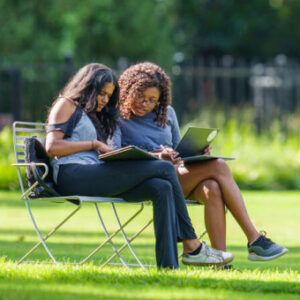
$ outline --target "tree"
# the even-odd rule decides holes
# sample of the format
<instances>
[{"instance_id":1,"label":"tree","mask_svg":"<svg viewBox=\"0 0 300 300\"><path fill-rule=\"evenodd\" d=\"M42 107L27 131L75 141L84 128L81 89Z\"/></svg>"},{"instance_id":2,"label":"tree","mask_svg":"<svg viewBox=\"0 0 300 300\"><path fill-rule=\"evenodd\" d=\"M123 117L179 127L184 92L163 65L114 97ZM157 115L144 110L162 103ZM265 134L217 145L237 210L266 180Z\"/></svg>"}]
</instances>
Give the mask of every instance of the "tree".
<instances>
[{"instance_id":1,"label":"tree","mask_svg":"<svg viewBox=\"0 0 300 300\"><path fill-rule=\"evenodd\" d=\"M2 25L0 31L0 54L2 61L10 63L42 63L61 60L67 53L72 52L77 63L82 63L96 60L110 65L114 64L120 56L128 57L131 61L144 60L152 60L165 65L171 65L174 46L171 40L171 34L174 24L166 21L170 8L171 3L167 1L159 1L153 0L143 1L129 0L125 1L119 0L90 0L86 1L76 0L71 1L51 0L32 0L28 1L12 0L1 0L0 5L0 21Z\"/></svg>"},{"instance_id":2,"label":"tree","mask_svg":"<svg viewBox=\"0 0 300 300\"><path fill-rule=\"evenodd\" d=\"M215 55L232 54L236 56L258 57L263 58L269 57L281 53L299 57L300 45L300 28L298 25L298 17L300 13L300 2L297 0L254 0L250 1L228 0L224 1L214 0L177 0L175 3L175 23L177 27L175 37L177 45L185 52L188 57L192 57L200 55Z\"/></svg>"}]
</instances>

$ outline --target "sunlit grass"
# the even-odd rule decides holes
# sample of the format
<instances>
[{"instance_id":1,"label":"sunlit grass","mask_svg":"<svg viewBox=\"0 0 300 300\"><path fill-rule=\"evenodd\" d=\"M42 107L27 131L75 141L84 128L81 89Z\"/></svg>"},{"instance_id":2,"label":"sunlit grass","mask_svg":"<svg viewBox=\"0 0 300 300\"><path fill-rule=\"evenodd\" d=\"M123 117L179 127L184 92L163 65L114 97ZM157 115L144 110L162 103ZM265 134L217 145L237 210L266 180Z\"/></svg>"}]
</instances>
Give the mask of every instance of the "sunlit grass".
<instances>
[{"instance_id":1,"label":"sunlit grass","mask_svg":"<svg viewBox=\"0 0 300 300\"><path fill-rule=\"evenodd\" d=\"M256 263L247 261L246 239L241 230L228 212L227 232L228 250L235 254L234 271L217 271L213 269L187 267L181 264L179 271L161 271L151 268L146 272L136 268L131 270L113 266L100 268L101 264L111 253L111 247L107 246L99 253L95 255L89 263L82 266L76 266L40 264L25 264L17 265L16 261L37 242L37 237L19 193L9 192L0 192L0 258L0 299L128 299L296 299L300 293L300 242L298 238L300 197L300 192L248 192L243 192L250 215L258 229L266 230L273 239L289 248L289 253L274 261L263 263ZM105 239L93 205L85 205L49 242L49 246L59 260L72 262L79 261ZM33 210L44 234L49 231L52 225L62 219L67 211L76 207L70 204L33 203ZM151 226L132 244L144 263L155 264L153 227ZM198 234L203 231L203 206L189 208L193 223ZM152 206L146 206L143 212L128 229L129 236L152 216ZM101 212L112 229L118 228L108 204L100 206ZM139 207L136 205L119 206L121 217L123 221ZM30 258L39 261L49 259L41 246ZM124 242L122 236L118 235L114 241L118 247ZM127 249L123 254L129 261L134 262Z\"/></svg>"},{"instance_id":2,"label":"sunlit grass","mask_svg":"<svg viewBox=\"0 0 300 300\"><path fill-rule=\"evenodd\" d=\"M3 261L0 264L0 278L1 282L0 287L10 291L9 282L14 281L16 290L26 282L25 292L28 287L30 292L34 287L34 283L41 288L46 290L54 290L57 294L64 286L68 295L70 291L69 287L74 286L72 293L89 296L94 294L125 298L132 298L163 299L189 299L198 297L201 290L204 295L209 294L208 289L216 289L217 296L221 291L231 292L232 295L243 293L279 293L286 296L300 293L300 276L298 272L294 271L287 271L281 272L274 270L261 271L257 270L253 271L245 270L243 272L235 271L226 272L207 268L189 268L184 270L172 271L158 271L155 269L151 269L146 272L139 270L129 270L111 267L101 269L97 266L91 264L79 267L75 266L24 265L18 266L13 263ZM96 290L94 292L90 291L86 294L86 285Z\"/></svg>"}]
</instances>

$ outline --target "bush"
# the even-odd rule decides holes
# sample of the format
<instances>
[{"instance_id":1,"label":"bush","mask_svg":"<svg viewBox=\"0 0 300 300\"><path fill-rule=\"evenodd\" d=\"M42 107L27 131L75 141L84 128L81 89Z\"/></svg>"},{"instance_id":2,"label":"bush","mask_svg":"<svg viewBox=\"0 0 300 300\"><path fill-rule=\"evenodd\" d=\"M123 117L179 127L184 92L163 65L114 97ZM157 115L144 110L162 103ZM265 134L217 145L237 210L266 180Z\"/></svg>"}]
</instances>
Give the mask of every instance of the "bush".
<instances>
[{"instance_id":1,"label":"bush","mask_svg":"<svg viewBox=\"0 0 300 300\"><path fill-rule=\"evenodd\" d=\"M0 189L8 189L10 190L17 189L19 186L16 167L13 167L12 164L16 162L14 155L12 131L10 127L5 127L0 133Z\"/></svg>"},{"instance_id":2,"label":"bush","mask_svg":"<svg viewBox=\"0 0 300 300\"><path fill-rule=\"evenodd\" d=\"M234 118L225 125L217 126L221 129L219 134L212 144L212 154L221 154L225 156L232 156L237 159L229 163L234 177L241 189L266 189L270 190L299 189L300 183L300 141L298 132L285 136L276 124L268 131L258 136L250 122L239 124ZM11 129L7 127L0 132L0 189L14 189L18 188L17 170L10 165L15 162L13 147L13 141ZM199 118L190 122L183 127L183 132L189 125L206 127L204 118Z\"/></svg>"},{"instance_id":3,"label":"bush","mask_svg":"<svg viewBox=\"0 0 300 300\"><path fill-rule=\"evenodd\" d=\"M279 129L278 124L274 123L273 127L260 135L256 134L254 129L250 122L239 124L235 119L231 119L226 125L218 127L221 129L217 137L212 144L212 154L217 154L225 156L234 156L236 160L228 163L230 166L234 177L241 189L267 189L271 190L294 189L299 189L300 183L300 144L299 133L295 132L285 136ZM184 126L185 130L189 125L206 127L200 119L196 119Z\"/></svg>"}]
</instances>

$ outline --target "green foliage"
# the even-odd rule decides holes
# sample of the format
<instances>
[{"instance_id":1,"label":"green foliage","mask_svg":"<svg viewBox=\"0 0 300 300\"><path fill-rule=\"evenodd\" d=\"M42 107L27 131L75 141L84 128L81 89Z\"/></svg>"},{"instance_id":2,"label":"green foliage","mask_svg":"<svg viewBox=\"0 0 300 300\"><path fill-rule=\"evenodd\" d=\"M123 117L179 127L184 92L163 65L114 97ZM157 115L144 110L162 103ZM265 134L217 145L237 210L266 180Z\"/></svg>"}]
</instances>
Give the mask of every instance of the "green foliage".
<instances>
[{"instance_id":1,"label":"green foliage","mask_svg":"<svg viewBox=\"0 0 300 300\"><path fill-rule=\"evenodd\" d=\"M219 152L229 156L230 152L237 160L231 163L232 171L234 177L241 188L254 189L298 189L300 185L300 155L299 146L300 140L298 134L285 138L278 132L274 132L271 136L264 134L258 137L249 124L238 125L236 121L230 120L226 126L223 134L220 134L220 140L217 141L216 145Z\"/></svg>"},{"instance_id":2,"label":"green foliage","mask_svg":"<svg viewBox=\"0 0 300 300\"><path fill-rule=\"evenodd\" d=\"M5 127L0 133L0 189L15 189L19 187L16 168L11 166L11 164L16 163L14 155L13 144L12 132L9 127Z\"/></svg>"},{"instance_id":3,"label":"green foliage","mask_svg":"<svg viewBox=\"0 0 300 300\"><path fill-rule=\"evenodd\" d=\"M70 1L48 0L40 1L36 0L28 1L4 1L0 1L0 18L1 24L6 24L0 28L1 41L0 39L1 58L3 62L18 63L43 63L60 60L68 53L74 53L76 62L83 63L93 61L99 61L114 66L120 56L124 56L134 60L154 60L167 67L168 59L174 51L174 46L171 40L172 21L165 22L168 15L171 3L163 1L140 1L130 0L126 1L114 0L99 1L95 0L83 1L78 0Z\"/></svg>"},{"instance_id":4,"label":"green foliage","mask_svg":"<svg viewBox=\"0 0 300 300\"><path fill-rule=\"evenodd\" d=\"M299 56L299 48L300 32L298 24L298 17L300 10L300 2L296 0L265 0L245 1L229 0L225 1L205 0L166 0L162 1L156 0L139 1L135 0L90 0L86 1L34 0L29 1L11 0L1 0L0 5L0 21L2 25L0 29L0 54L2 62L18 64L42 63L61 60L66 54L71 52L75 54L75 61L80 64L96 60L113 66L119 57L128 57L131 61L150 60L160 63L164 67L171 66L173 54L178 50L184 52L188 60L200 54L220 55L228 53L252 57L268 57L281 53L293 56Z\"/></svg>"},{"instance_id":5,"label":"green foliage","mask_svg":"<svg viewBox=\"0 0 300 300\"><path fill-rule=\"evenodd\" d=\"M258 0L246 1L230 0L224 1L204 0L206 1L192 0L188 1L182 0L177 0L175 11L176 19L175 23L177 28L176 35L177 45L186 53L187 57L192 58L200 54L205 55L222 55L228 53L240 56L266 58L280 53L284 53L291 56L299 56L299 44L300 32L298 24L298 17L300 10L300 2L297 0Z\"/></svg>"},{"instance_id":6,"label":"green foliage","mask_svg":"<svg viewBox=\"0 0 300 300\"><path fill-rule=\"evenodd\" d=\"M233 175L240 188L247 189L267 189L271 190L290 189L299 189L300 183L300 137L299 130L284 136L277 123L273 124L272 128L260 135L257 135L253 123L246 121L247 117L242 121L243 117L236 118L232 119L225 124L224 121L224 114L216 112L212 123L210 119L211 113L206 110L201 116L186 124L184 128L192 125L206 127L210 126L219 128L220 132L216 139L212 142L212 154L217 154L225 156L232 156L237 159L229 163Z\"/></svg>"},{"instance_id":7,"label":"green foliage","mask_svg":"<svg viewBox=\"0 0 300 300\"><path fill-rule=\"evenodd\" d=\"M214 141L212 145L212 154L218 154L226 156L232 156L237 159L229 164L233 175L240 188L245 189L279 190L290 189L299 189L300 183L300 137L297 131L288 135L284 135L281 131L277 123L268 131L259 136L256 133L251 122L246 121L238 123L237 119L231 119L226 125L224 122L224 116L221 112L216 114L214 124L209 119L210 114L207 110L200 117L188 122L183 128L183 132L190 125L206 127L211 126L220 128L220 133ZM10 165L15 162L13 150L13 142L11 130L7 127L0 132L0 189L14 189L18 188L17 170Z\"/></svg>"}]
</instances>

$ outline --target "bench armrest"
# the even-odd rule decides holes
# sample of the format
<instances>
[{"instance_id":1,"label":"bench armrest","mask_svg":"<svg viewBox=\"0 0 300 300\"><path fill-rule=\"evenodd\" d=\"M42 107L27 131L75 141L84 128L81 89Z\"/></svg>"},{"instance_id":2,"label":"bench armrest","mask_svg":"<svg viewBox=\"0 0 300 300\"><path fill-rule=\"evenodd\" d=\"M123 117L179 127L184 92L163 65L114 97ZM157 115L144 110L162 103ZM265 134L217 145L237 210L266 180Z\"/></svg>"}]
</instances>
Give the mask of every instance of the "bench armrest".
<instances>
[{"instance_id":1,"label":"bench armrest","mask_svg":"<svg viewBox=\"0 0 300 300\"><path fill-rule=\"evenodd\" d=\"M36 167L39 166L44 167L45 170L41 178L43 181L48 174L49 170L47 164L43 163L38 163L32 162L30 163L18 163L12 164L12 166L19 167L28 167L28 166L33 168L36 173ZM36 181L22 194L21 198L23 199L26 198L35 187L38 186L39 182L37 181Z\"/></svg>"},{"instance_id":2,"label":"bench armrest","mask_svg":"<svg viewBox=\"0 0 300 300\"><path fill-rule=\"evenodd\" d=\"M43 180L44 180L46 176L47 176L49 171L49 166L48 168L47 164L43 163L38 163L33 162L29 163L18 163L12 164L12 166L21 167L25 167L30 166L35 169L36 169L37 166L41 166L45 168L45 171L41 178Z\"/></svg>"}]
</instances>

